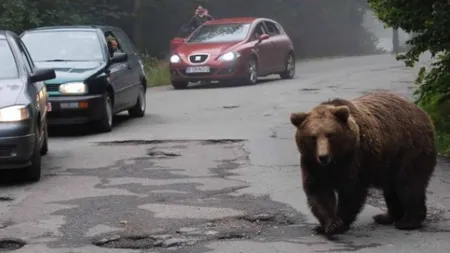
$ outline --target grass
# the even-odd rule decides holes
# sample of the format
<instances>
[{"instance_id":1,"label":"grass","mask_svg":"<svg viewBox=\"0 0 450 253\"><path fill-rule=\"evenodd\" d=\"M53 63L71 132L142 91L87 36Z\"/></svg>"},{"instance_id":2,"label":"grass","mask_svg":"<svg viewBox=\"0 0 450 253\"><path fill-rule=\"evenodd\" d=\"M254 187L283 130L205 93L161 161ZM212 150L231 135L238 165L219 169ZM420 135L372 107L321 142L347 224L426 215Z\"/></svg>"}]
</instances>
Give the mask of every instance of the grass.
<instances>
[{"instance_id":1,"label":"grass","mask_svg":"<svg viewBox=\"0 0 450 253\"><path fill-rule=\"evenodd\" d=\"M439 95L435 95L427 100L417 104L428 113L432 119L435 126L437 147L439 154L446 157L450 157L450 117L447 115L450 115L450 101L439 102Z\"/></svg>"},{"instance_id":2,"label":"grass","mask_svg":"<svg viewBox=\"0 0 450 253\"><path fill-rule=\"evenodd\" d=\"M170 74L169 69L168 62L151 57L147 55L141 55L142 60L143 62L145 73L146 73L148 86L151 87L169 85L170 83Z\"/></svg>"}]
</instances>

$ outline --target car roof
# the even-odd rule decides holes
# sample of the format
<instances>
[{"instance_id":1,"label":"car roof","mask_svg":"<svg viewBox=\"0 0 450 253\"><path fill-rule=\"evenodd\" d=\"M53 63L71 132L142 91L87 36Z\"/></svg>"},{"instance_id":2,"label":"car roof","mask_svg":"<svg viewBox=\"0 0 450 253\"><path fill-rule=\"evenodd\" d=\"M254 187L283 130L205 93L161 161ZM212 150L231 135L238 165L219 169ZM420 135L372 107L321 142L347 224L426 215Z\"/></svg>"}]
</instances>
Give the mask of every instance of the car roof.
<instances>
[{"instance_id":1,"label":"car roof","mask_svg":"<svg viewBox=\"0 0 450 253\"><path fill-rule=\"evenodd\" d=\"M259 19L260 18L252 17L238 17L236 18L230 18L216 19L205 22L205 24L219 24L236 23L251 23Z\"/></svg>"},{"instance_id":2,"label":"car roof","mask_svg":"<svg viewBox=\"0 0 450 253\"><path fill-rule=\"evenodd\" d=\"M66 26L54 26L40 27L32 29L27 30L24 32L29 32L46 31L50 31L54 30L59 31L63 30L67 31L74 30L79 31L98 30L103 30L101 31L108 30L115 30L119 28L112 26L92 25L76 25L68 26L70 25Z\"/></svg>"}]
</instances>

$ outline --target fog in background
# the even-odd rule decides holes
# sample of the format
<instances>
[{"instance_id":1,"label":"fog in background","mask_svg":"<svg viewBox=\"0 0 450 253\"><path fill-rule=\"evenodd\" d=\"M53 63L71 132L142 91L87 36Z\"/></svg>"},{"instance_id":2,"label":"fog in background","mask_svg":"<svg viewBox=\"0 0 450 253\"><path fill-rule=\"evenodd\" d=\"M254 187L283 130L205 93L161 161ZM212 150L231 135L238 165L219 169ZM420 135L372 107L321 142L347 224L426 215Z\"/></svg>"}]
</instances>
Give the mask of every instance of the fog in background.
<instances>
[{"instance_id":1,"label":"fog in background","mask_svg":"<svg viewBox=\"0 0 450 253\"><path fill-rule=\"evenodd\" d=\"M166 57L169 52L169 42L178 32L181 26L187 23L192 16L196 5L202 2L214 18L224 18L250 16L271 18L281 23L294 42L297 56L302 58L311 57L345 56L375 54L383 50L392 51L392 30L383 28L383 25L370 14L368 5L366 0L207 0L202 1L186 0L81 0L72 1L52 0L2 0L0 7L0 28L13 30L19 33L26 29L42 26L55 25L70 25L93 24L113 25L122 28L133 40L140 52L159 57ZM406 35L400 31L400 42L404 43Z\"/></svg>"}]
</instances>

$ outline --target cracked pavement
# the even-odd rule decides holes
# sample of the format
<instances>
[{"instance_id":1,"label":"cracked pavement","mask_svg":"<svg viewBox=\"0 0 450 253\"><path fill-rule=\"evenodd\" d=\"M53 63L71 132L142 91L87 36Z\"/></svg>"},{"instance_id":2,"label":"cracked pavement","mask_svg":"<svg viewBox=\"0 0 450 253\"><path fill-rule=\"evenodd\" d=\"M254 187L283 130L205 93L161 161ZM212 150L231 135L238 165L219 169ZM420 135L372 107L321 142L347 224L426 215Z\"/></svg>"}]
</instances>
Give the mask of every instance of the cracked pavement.
<instances>
[{"instance_id":1,"label":"cracked pavement","mask_svg":"<svg viewBox=\"0 0 450 253\"><path fill-rule=\"evenodd\" d=\"M301 184L298 153L293 140L294 129L289 122L289 113L309 109L320 102L334 97L353 98L376 89L385 89L411 98L413 82L418 69L408 69L390 55L300 61L297 66L297 77L293 80L280 80L267 77L255 86L223 87L213 84L194 87L180 91L165 87L148 89L146 118L132 120L119 114L113 132L105 134L92 134L87 127L53 131L50 141L50 153L43 161L44 173L43 180L35 184L5 184L1 186L0 201L0 238L16 238L26 241L26 246L14 251L24 253L86 253L121 252L239 253L356 252L366 253L385 252L448 252L450 248L450 197L450 162L441 158L428 190L429 215L425 227L418 231L407 232L373 224L371 216L384 210L384 201L378 192L373 191L357 221L349 232L332 242L311 232L317 222L307 207ZM0 241L0 251L11 246ZM420 64L426 64L429 58L425 56ZM11 175L2 175L3 182Z\"/></svg>"}]
</instances>

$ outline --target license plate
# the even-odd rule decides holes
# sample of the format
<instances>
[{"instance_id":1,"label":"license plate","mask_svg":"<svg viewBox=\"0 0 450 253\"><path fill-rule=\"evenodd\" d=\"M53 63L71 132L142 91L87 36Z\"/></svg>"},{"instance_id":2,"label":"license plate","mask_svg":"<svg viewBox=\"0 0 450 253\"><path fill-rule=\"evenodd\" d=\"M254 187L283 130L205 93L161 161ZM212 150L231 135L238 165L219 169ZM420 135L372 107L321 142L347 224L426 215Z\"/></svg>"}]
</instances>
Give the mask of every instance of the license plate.
<instances>
[{"instance_id":1,"label":"license plate","mask_svg":"<svg viewBox=\"0 0 450 253\"><path fill-rule=\"evenodd\" d=\"M52 111L52 104L49 102L48 101L46 108L47 112L48 112Z\"/></svg>"},{"instance_id":2,"label":"license plate","mask_svg":"<svg viewBox=\"0 0 450 253\"><path fill-rule=\"evenodd\" d=\"M189 67L186 69L186 73L209 73L210 71L210 67L208 66L191 66L193 67Z\"/></svg>"},{"instance_id":3,"label":"license plate","mask_svg":"<svg viewBox=\"0 0 450 253\"><path fill-rule=\"evenodd\" d=\"M73 102L71 103L61 103L60 105L61 109L75 109L79 107L77 102Z\"/></svg>"}]
</instances>

